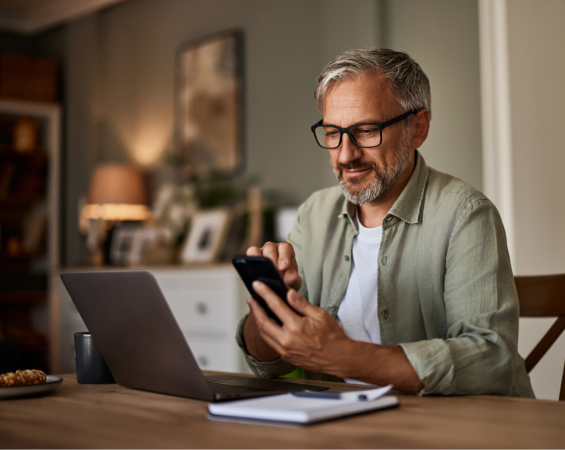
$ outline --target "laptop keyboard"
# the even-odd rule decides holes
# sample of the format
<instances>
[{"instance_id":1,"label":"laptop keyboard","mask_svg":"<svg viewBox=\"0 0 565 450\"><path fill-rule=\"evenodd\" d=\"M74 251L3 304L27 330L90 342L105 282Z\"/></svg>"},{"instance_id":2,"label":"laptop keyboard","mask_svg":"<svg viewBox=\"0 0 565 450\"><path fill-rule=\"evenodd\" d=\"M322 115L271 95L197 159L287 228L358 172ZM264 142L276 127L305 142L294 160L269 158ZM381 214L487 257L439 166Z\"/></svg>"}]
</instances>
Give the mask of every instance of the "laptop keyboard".
<instances>
[{"instance_id":1,"label":"laptop keyboard","mask_svg":"<svg viewBox=\"0 0 565 450\"><path fill-rule=\"evenodd\" d=\"M265 389L247 386L243 386L231 385L220 383L208 380L206 380L211 390L214 394L234 394L248 392L263 392L268 391Z\"/></svg>"}]
</instances>

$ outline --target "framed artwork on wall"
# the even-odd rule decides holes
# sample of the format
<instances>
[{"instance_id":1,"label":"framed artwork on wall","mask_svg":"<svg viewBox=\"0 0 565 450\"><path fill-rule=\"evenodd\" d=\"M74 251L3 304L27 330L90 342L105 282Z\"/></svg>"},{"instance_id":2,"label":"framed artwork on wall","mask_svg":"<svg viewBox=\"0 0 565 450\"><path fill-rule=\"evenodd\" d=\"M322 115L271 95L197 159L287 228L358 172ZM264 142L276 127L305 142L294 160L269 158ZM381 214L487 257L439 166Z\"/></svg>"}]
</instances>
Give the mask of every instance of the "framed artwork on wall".
<instances>
[{"instance_id":1,"label":"framed artwork on wall","mask_svg":"<svg viewBox=\"0 0 565 450\"><path fill-rule=\"evenodd\" d=\"M180 156L191 172L202 175L212 172L228 176L234 175L240 171L244 163L243 143L243 31L235 30L214 35L189 44L181 50L179 57L178 91L177 102L177 129Z\"/></svg>"}]
</instances>

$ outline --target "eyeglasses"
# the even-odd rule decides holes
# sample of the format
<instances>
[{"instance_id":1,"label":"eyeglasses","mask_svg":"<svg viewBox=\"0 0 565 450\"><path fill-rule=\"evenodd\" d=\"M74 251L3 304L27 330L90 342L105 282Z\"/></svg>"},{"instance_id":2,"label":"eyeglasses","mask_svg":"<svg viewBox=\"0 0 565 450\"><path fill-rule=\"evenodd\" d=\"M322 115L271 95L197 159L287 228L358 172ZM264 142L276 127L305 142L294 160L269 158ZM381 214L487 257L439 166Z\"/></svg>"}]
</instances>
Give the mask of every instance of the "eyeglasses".
<instances>
[{"instance_id":1,"label":"eyeglasses","mask_svg":"<svg viewBox=\"0 0 565 450\"><path fill-rule=\"evenodd\" d=\"M354 144L358 147L363 148L371 148L379 146L382 141L382 130L387 127L403 120L411 115L419 112L419 110L412 110L380 124L374 123L358 123L345 128L338 127L334 125L323 125L323 119L312 126L311 129L319 146L326 149L333 149L337 148L341 145L343 133L346 133Z\"/></svg>"}]
</instances>

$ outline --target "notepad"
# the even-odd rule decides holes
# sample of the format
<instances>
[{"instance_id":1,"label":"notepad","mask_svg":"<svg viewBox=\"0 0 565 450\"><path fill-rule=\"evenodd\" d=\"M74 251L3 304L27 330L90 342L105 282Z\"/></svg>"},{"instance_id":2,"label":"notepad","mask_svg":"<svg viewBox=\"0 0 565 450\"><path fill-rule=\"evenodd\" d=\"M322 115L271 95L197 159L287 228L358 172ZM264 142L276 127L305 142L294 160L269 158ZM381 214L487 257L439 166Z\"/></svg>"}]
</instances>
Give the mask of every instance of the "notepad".
<instances>
[{"instance_id":1,"label":"notepad","mask_svg":"<svg viewBox=\"0 0 565 450\"><path fill-rule=\"evenodd\" d=\"M247 420L290 423L307 424L370 411L394 407L398 405L398 399L393 396L386 396L370 400L361 400L349 397L340 399L299 397L290 393L281 395L258 398L225 403L210 404L208 408L212 419L228 420L247 419Z\"/></svg>"}]
</instances>

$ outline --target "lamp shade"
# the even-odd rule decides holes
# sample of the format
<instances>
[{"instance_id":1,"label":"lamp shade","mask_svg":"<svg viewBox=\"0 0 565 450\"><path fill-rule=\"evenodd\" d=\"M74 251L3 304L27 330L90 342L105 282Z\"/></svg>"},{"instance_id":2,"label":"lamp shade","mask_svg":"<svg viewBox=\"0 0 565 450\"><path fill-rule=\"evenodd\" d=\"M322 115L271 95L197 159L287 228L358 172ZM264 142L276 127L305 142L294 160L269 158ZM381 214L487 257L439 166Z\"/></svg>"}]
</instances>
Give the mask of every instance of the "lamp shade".
<instances>
[{"instance_id":1,"label":"lamp shade","mask_svg":"<svg viewBox=\"0 0 565 450\"><path fill-rule=\"evenodd\" d=\"M88 199L88 204L84 209L83 214L85 219L97 219L118 221L125 220L147 220L150 216L150 212L146 204L146 196L145 187L141 173L132 166L120 164L104 164L96 167L92 177Z\"/></svg>"},{"instance_id":2,"label":"lamp shade","mask_svg":"<svg viewBox=\"0 0 565 450\"><path fill-rule=\"evenodd\" d=\"M88 203L93 204L146 204L145 186L140 172L131 166L122 164L104 164L96 167L91 181L89 194Z\"/></svg>"}]
</instances>

